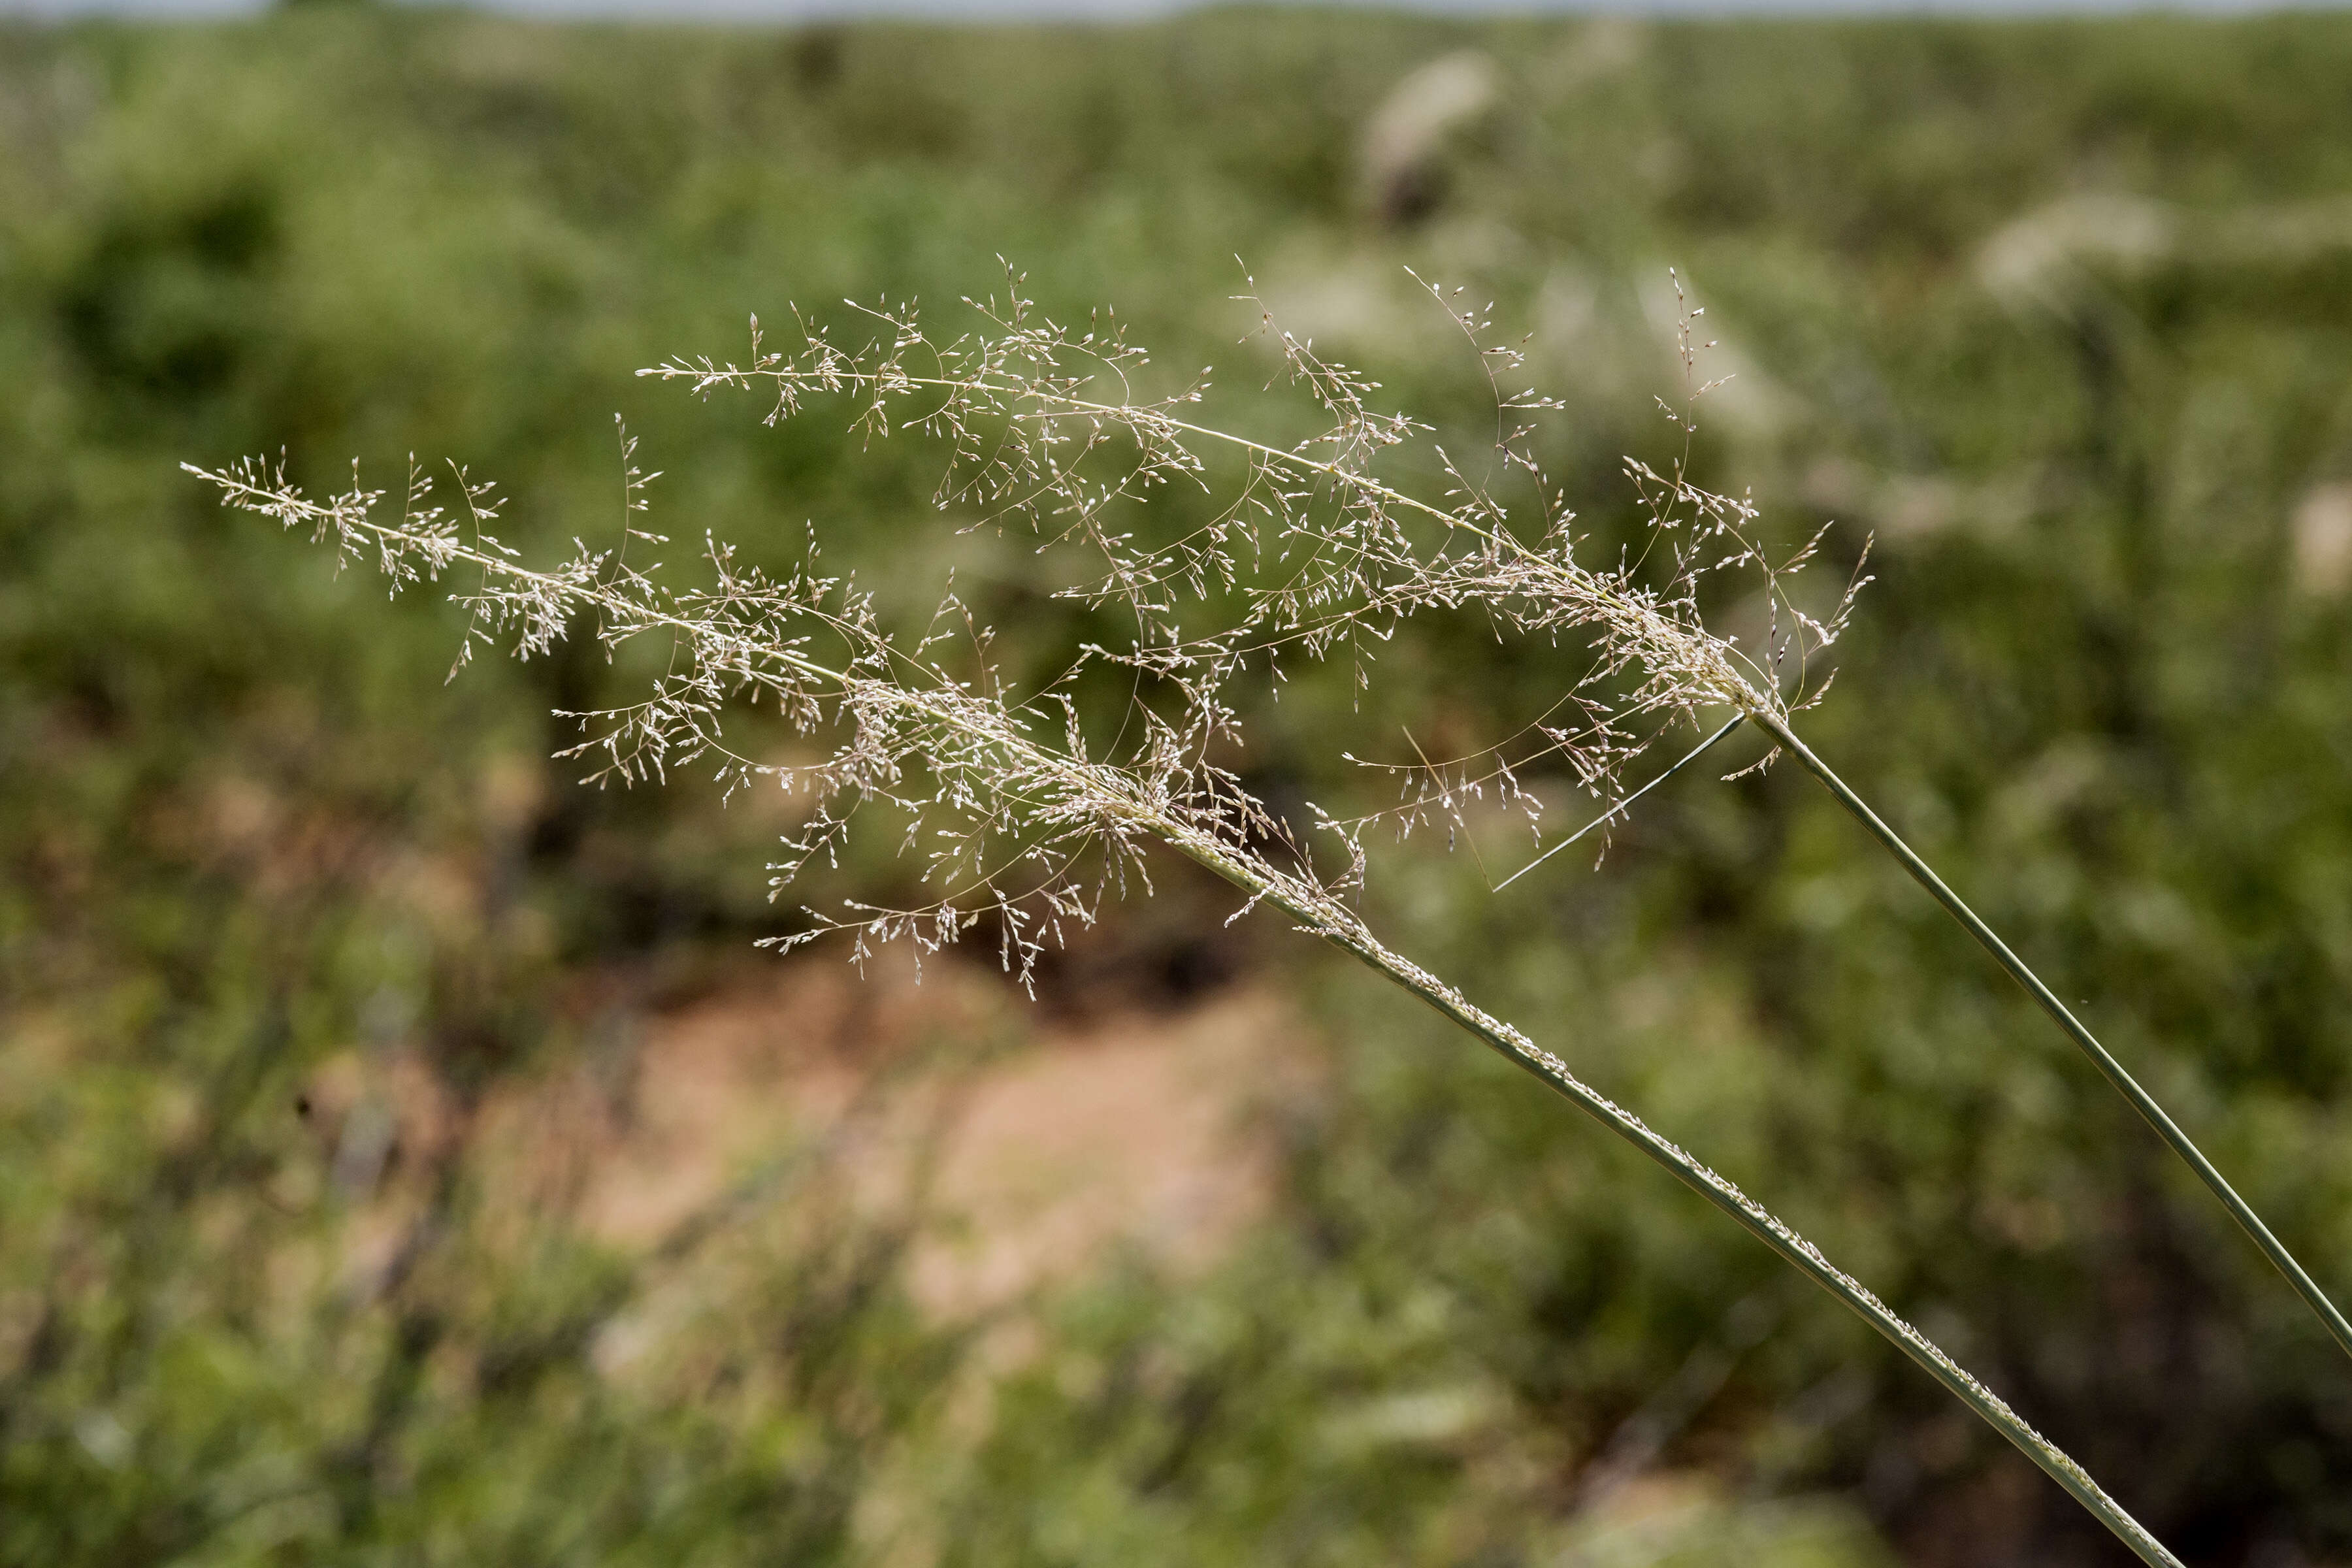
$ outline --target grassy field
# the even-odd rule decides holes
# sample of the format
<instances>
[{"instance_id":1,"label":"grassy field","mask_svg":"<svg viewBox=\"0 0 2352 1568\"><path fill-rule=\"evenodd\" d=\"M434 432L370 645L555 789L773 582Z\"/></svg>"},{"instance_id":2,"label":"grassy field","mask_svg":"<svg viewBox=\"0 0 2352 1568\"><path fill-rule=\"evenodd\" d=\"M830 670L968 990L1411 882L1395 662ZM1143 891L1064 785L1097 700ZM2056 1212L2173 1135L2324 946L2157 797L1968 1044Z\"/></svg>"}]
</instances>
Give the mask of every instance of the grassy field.
<instances>
[{"instance_id":1,"label":"grassy field","mask_svg":"<svg viewBox=\"0 0 2352 1568\"><path fill-rule=\"evenodd\" d=\"M764 872L778 819L706 790L587 791L545 755L635 672L580 649L443 681L463 619L219 509L177 466L278 451L318 486L446 458L501 481L527 550L619 528L618 412L643 444L659 528L774 550L813 516L887 603L920 603L951 564L1019 668L1046 668L1091 633L1025 550L946 537L928 503L941 454L632 378L668 354L742 353L747 318L919 297L941 326L1014 266L1059 317L1110 303L1164 367L1216 364L1236 397L1276 374L1242 291L1467 445L1493 420L1479 369L1405 269L1489 298L1566 408L1543 449L1605 544L1638 521L1619 457L1672 454L1674 267L1720 342L1696 464L1793 542L1827 520L1840 568L1875 533L1874 580L1809 734L2099 1027L2341 1300L2352 1283L2352 18L1643 25L1225 11L1138 28L564 28L347 5L235 24L0 30L0 1563L2095 1563L2122 1557L2054 1489L1701 1205L1510 1073L1177 872L1048 968L1034 1007L978 963L849 988L837 946L764 961L751 943L797 928ZM1654 795L1598 869L1568 855L1496 895L1477 858L1419 838L1382 858L1369 894L1386 930L1801 1225L2063 1444L2190 1563L2352 1561L2352 1370L2227 1221L1975 949L1801 775L1779 770ZM1079 1037L1213 1059L1261 1172L1198 1257L1108 1244L974 1310L924 1272L963 1166L920 1158L990 1072ZM1340 752L1500 733L1541 710L1577 661L1433 623L1400 640L1368 704L1314 677L1252 719L1252 785L1285 803L1361 793ZM743 996L830 1031L821 1093L682 1204L623 1206L668 1074ZM806 891L811 901L908 886L877 838ZM910 1152L880 1191L852 1128Z\"/></svg>"}]
</instances>

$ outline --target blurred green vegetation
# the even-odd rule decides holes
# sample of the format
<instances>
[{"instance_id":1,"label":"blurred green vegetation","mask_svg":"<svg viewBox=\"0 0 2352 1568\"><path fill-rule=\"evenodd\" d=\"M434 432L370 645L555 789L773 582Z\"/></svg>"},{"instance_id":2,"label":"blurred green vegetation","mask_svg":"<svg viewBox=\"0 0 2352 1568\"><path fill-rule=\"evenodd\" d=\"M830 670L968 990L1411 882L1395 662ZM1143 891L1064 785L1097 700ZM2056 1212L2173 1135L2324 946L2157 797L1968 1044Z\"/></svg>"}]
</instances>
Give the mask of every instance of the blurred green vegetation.
<instances>
[{"instance_id":1,"label":"blurred green vegetation","mask_svg":"<svg viewBox=\"0 0 2352 1568\"><path fill-rule=\"evenodd\" d=\"M1400 1001L1297 949L1218 937L1222 906L1177 877L1171 913L1123 908L1116 961L1190 992L1238 970L1303 988L1334 1052L1331 1083L1276 1116L1286 1166L1273 1216L1204 1278L1119 1263L1040 1302L1033 1352L1003 1365L910 1303L901 1262L915 1217L845 1200L820 1149L677 1242L640 1253L594 1237L552 1186L499 1165L499 1097L587 1064L625 1083L632 1020L674 1005L788 917L765 903L764 823L693 788L599 795L541 760L618 673L578 649L442 683L459 626L216 507L174 466L279 449L318 485L446 458L503 481L526 547L616 525L615 411L643 440L666 531L761 543L823 519L836 554L909 600L961 549L978 605L1037 661L1083 635L1018 548L938 543L933 454L631 380L666 354L738 352L747 314L916 295L944 322L1011 258L1056 314L1111 302L1162 362L1262 382L1237 256L1286 321L1475 448L1477 371L1403 268L1491 297L1570 407L1546 450L1607 547L1632 516L1618 455L1665 450L1674 264L1723 343L1697 461L1795 539L1831 516L1841 566L1876 531L1875 580L1811 735L2140 1071L2340 1300L2352 1265L2352 20L1635 25L1233 11L1138 28L565 29L405 9L333 6L236 24L0 30L0 1562L1093 1562L2104 1563L2118 1552L1987 1433L1685 1194ZM1470 858L1412 847L1377 868L1372 894L1397 939L1791 1218L2016 1403L2190 1561L2289 1565L2352 1555L2352 1373L2222 1216L1970 946L1801 775L1662 791L1596 871L1563 864L1489 897ZM1338 752L1398 726L1459 740L1526 721L1573 664L1434 625L1390 653L1367 710L1313 682L1259 715L1255 784L1279 801L1349 790ZM1405 136L1391 95L1456 50L1483 89ZM608 1366L614 1323L676 1301L664 1352ZM434 1131L387 1141L389 1063L417 1077ZM825 894L903 875L860 859Z\"/></svg>"}]
</instances>

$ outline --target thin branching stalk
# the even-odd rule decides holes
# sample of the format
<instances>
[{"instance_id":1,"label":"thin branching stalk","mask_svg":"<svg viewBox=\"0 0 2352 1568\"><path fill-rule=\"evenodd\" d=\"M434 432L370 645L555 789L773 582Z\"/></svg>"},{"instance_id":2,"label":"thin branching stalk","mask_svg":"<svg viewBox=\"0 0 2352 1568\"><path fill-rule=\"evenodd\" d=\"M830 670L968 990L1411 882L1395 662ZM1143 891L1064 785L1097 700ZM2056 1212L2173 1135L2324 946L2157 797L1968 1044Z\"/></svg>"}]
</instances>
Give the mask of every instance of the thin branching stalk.
<instances>
[{"instance_id":1,"label":"thin branching stalk","mask_svg":"<svg viewBox=\"0 0 2352 1568\"><path fill-rule=\"evenodd\" d=\"M1821 782L2030 995L2225 1206L2231 1215L2312 1310L2341 1349L2352 1355L2352 1323L2182 1129L2024 962L1942 879L1915 851L1777 715L1759 712L1749 717Z\"/></svg>"}]
</instances>

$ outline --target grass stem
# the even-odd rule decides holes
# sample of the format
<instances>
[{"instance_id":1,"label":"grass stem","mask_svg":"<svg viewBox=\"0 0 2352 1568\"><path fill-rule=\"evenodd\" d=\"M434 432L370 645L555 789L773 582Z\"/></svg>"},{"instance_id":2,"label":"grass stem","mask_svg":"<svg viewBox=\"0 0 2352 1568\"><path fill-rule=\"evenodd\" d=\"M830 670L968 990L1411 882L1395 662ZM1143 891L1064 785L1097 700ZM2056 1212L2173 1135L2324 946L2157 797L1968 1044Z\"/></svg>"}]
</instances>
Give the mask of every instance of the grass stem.
<instances>
[{"instance_id":1,"label":"grass stem","mask_svg":"<svg viewBox=\"0 0 2352 1568\"><path fill-rule=\"evenodd\" d=\"M1576 1077L1565 1062L1357 927L1335 927L1327 912L1294 900L1242 856L1203 835L1162 835L1165 842L1221 878L1298 920L1302 928L1341 948L1537 1078L1688 1186L1869 1324L2014 1446L2146 1563L2157 1568L2182 1568L2178 1559L2105 1492L2084 1469L1865 1287L1830 1263L1816 1247L1728 1181Z\"/></svg>"},{"instance_id":2,"label":"grass stem","mask_svg":"<svg viewBox=\"0 0 2352 1568\"><path fill-rule=\"evenodd\" d=\"M1896 859L2012 976L2221 1201L2231 1216L2301 1296L2347 1355L2352 1355L2352 1324L2186 1133L2008 945L1832 770L1781 720L1763 711L1749 716L1807 769L1892 853Z\"/></svg>"}]
</instances>

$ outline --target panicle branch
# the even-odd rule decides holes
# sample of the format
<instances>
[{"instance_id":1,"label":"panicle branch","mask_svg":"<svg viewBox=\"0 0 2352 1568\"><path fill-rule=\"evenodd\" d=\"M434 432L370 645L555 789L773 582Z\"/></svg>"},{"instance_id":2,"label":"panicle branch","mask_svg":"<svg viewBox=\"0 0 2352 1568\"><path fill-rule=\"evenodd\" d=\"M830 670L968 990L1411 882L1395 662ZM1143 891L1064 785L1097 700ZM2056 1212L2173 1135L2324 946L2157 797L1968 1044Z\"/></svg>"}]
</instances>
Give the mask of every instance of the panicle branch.
<instances>
[{"instance_id":1,"label":"panicle branch","mask_svg":"<svg viewBox=\"0 0 2352 1568\"><path fill-rule=\"evenodd\" d=\"M794 342L775 348L755 321L749 360L677 359L638 374L684 381L698 395L729 388L766 393L772 424L830 395L851 402L853 428L873 440L912 430L945 442L950 455L933 503L971 512L966 527L1012 527L1089 552L1096 565L1068 596L1125 610L1138 629L1132 648L1094 651L1178 689L1191 742L1231 732L1225 682L1252 664L1282 679L1288 658L1350 660L1359 688L1402 622L1424 612L1477 610L1497 631L1584 646L1591 659L1550 710L1511 737L1464 758L1366 763L1398 773L1402 793L1391 808L1324 823L1350 839L1377 822L1404 832L1493 791L1538 822L1543 805L1520 784L1535 768L1561 767L1591 796L1622 799L1624 769L1674 721L1716 707L1783 718L1819 696L1810 666L1844 630L1861 573L1826 615L1807 613L1790 593L1821 541L1774 562L1760 541L1755 507L1693 482L1685 450L1665 473L1629 458L1625 469L1641 509L1644 547L1597 566L1583 558L1591 543L1536 455L1537 418L1560 405L1518 384L1524 352L1495 338L1488 311L1460 308L1458 294L1424 285L1465 336L1493 388L1496 420L1488 470L1518 499L1517 508L1409 416L1377 408L1378 384L1282 329L1253 292L1261 335L1279 355L1278 379L1310 398L1325 423L1307 438L1281 447L1203 423L1197 411L1211 388L1206 370L1153 395L1139 385L1150 361L1108 311L1067 327L1037 311L1011 274L1005 300L968 300L982 328L947 340L929 333L916 307L855 307L879 329L865 349L845 351L796 313ZM1746 574L1759 593L1766 624L1750 643L1708 627L1701 595L1722 574ZM1144 531L1129 507L1173 484L1213 496L1206 521L1171 539ZM1680 329L1689 404L1712 388L1697 384L1689 309ZM1417 463L1441 479L1433 496L1416 494L1399 475ZM1187 628L1186 607L1223 600L1213 630Z\"/></svg>"},{"instance_id":2,"label":"panicle branch","mask_svg":"<svg viewBox=\"0 0 2352 1568\"><path fill-rule=\"evenodd\" d=\"M820 570L814 540L798 567L779 577L740 562L734 548L705 537L701 586L670 587L656 565L635 566L575 540L570 557L550 567L529 567L492 532L496 497L457 472L457 507L436 505L434 477L413 465L398 517L380 512L385 493L361 486L314 500L276 464L249 459L216 471L190 468L220 489L225 502L331 542L341 563L372 562L397 589L450 578L467 617L465 648L503 642L523 659L545 653L567 632L584 627L610 655L640 637L661 640L668 664L642 701L578 715L587 738L561 754L586 762L589 783L658 782L688 765L708 764L730 791L761 779L812 798L811 816L770 870L779 893L816 859L835 860L860 808L895 806L935 900L915 910L849 903L839 912L809 910L810 930L774 942L786 948L834 929L850 932L861 961L876 944L904 937L927 954L992 917L1007 966L1027 984L1045 944L1094 920L1102 896L1143 875L1142 846L1157 838L1195 856L1239 857L1252 868L1252 902L1272 889L1328 931L1361 931L1354 912L1294 854L1286 864L1263 847L1285 843L1284 829L1202 752L1203 728L1220 721L1196 711L1176 722L1146 710L1139 737L1113 758L1090 753L1065 681L1017 700L986 663L987 637L950 591L921 637L905 645L887 635L867 591ZM797 735L826 743L822 761L784 765L740 754L726 739L729 710L765 705ZM632 528L628 537L658 543L660 536Z\"/></svg>"}]
</instances>

